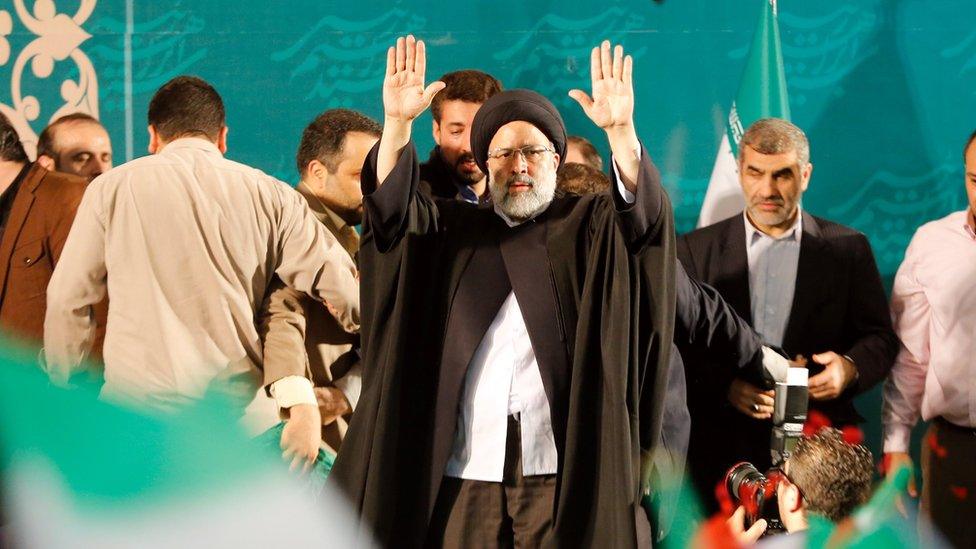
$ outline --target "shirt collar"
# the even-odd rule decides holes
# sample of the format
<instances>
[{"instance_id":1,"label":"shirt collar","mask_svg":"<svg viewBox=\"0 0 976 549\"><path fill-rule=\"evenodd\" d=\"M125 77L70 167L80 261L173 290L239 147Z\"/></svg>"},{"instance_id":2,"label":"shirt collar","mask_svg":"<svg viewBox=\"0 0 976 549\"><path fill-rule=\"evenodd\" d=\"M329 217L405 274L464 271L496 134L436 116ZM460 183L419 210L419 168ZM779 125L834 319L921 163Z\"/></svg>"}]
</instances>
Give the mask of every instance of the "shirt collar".
<instances>
[{"instance_id":1,"label":"shirt collar","mask_svg":"<svg viewBox=\"0 0 976 549\"><path fill-rule=\"evenodd\" d=\"M965 223L964 228L969 236L976 240L976 212L971 208L967 210L967 223Z\"/></svg>"},{"instance_id":2,"label":"shirt collar","mask_svg":"<svg viewBox=\"0 0 976 549\"><path fill-rule=\"evenodd\" d=\"M309 207L316 219L322 223L329 224L339 232L348 228L355 228L351 225L336 212L324 204L320 198L316 195L312 191L305 182L301 181L296 186L296 190L304 196Z\"/></svg>"},{"instance_id":3,"label":"shirt collar","mask_svg":"<svg viewBox=\"0 0 976 549\"><path fill-rule=\"evenodd\" d=\"M746 209L743 212L743 218L746 234L746 244L750 246L764 237L779 241L784 240L792 240L798 243L801 241L802 233L802 210L798 205L796 218L792 226L785 233L778 237L773 237L764 233L756 228L749 219Z\"/></svg>"},{"instance_id":4,"label":"shirt collar","mask_svg":"<svg viewBox=\"0 0 976 549\"><path fill-rule=\"evenodd\" d=\"M222 154L216 144L206 138L198 137L181 137L167 143L161 152L183 149L195 149Z\"/></svg>"}]
</instances>

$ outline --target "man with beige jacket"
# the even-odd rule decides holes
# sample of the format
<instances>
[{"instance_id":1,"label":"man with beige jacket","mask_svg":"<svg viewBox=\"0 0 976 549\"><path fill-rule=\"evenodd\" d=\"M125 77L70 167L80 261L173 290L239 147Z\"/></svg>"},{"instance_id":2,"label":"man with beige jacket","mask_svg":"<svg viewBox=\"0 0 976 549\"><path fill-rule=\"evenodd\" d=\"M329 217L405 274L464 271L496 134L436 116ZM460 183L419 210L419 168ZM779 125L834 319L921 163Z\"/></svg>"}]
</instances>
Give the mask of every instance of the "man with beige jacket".
<instances>
[{"instance_id":1,"label":"man with beige jacket","mask_svg":"<svg viewBox=\"0 0 976 549\"><path fill-rule=\"evenodd\" d=\"M322 440L333 452L337 452L348 426L347 422L358 401L361 388L361 372L358 334L350 334L309 297L288 287L276 280L265 304L265 312L260 324L265 351L265 371L273 375L307 368L307 375L313 381L322 419ZM360 172L368 152L378 140L382 129L375 121L357 112L345 109L334 109L322 113L305 128L297 155L297 165L301 179L296 189L306 200L316 219L334 236L353 260L359 249L359 235L353 227L362 221L362 193L360 185Z\"/></svg>"},{"instance_id":2,"label":"man with beige jacket","mask_svg":"<svg viewBox=\"0 0 976 549\"><path fill-rule=\"evenodd\" d=\"M263 351L255 319L273 277L317 299L348 332L359 329L358 281L354 262L334 237L317 223L302 198L287 185L259 171L224 158L227 139L223 102L213 87L199 78L182 76L162 85L149 104L150 155L119 166L92 181L85 194L49 287L44 332L46 367L53 381L64 382L78 369L95 331L90 308L108 292L111 296L104 349L105 377L102 398L170 412L213 392L219 392L242 411L262 386L266 387L290 419L282 436L282 449L293 465L313 462L318 455L320 419L312 387L302 372L263 372Z\"/></svg>"}]
</instances>

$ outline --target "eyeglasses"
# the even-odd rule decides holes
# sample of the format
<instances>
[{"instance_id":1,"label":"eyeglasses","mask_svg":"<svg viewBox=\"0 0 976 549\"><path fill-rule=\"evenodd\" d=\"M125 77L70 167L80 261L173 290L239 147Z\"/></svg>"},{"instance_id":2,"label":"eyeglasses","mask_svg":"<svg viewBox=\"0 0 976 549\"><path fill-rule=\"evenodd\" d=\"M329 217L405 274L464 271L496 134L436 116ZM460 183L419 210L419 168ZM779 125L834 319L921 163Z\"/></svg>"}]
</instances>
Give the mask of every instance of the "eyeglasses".
<instances>
[{"instance_id":1,"label":"eyeglasses","mask_svg":"<svg viewBox=\"0 0 976 549\"><path fill-rule=\"evenodd\" d=\"M528 163L536 163L542 160L547 152L555 152L551 148L541 145L528 145L518 148L499 148L488 152L488 158L498 159L506 161L512 159L516 153L520 153Z\"/></svg>"}]
</instances>

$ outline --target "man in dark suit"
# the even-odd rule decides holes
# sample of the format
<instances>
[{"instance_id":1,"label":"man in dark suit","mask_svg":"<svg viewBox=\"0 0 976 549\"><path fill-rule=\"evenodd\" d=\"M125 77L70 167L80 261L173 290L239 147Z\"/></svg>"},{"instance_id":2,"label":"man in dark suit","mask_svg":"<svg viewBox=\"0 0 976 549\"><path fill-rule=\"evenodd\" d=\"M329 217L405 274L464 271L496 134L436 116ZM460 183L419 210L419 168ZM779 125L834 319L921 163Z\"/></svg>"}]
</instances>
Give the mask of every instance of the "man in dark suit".
<instances>
[{"instance_id":1,"label":"man in dark suit","mask_svg":"<svg viewBox=\"0 0 976 549\"><path fill-rule=\"evenodd\" d=\"M794 124L778 119L763 119L749 127L739 145L739 171L746 207L743 213L680 237L676 255L691 276L716 288L725 299L769 344L783 348L791 356L802 356L810 367L810 407L839 427L863 421L853 406L853 399L886 377L899 346L886 307L886 298L870 246L864 234L802 211L800 201L812 174L807 137ZM769 440L773 405L772 391L763 391L759 380L728 369L713 368L709 359L690 346L681 347L688 377L690 407L693 423L689 454L690 471L708 506L714 504L712 492L728 468L738 461L749 460L761 468L770 466Z\"/></svg>"},{"instance_id":2,"label":"man in dark suit","mask_svg":"<svg viewBox=\"0 0 976 549\"><path fill-rule=\"evenodd\" d=\"M78 177L49 171L39 164L30 162L19 140L18 134L6 117L0 114L0 329L5 337L27 345L39 347L43 339L43 325L46 307L46 289L72 224L76 211L88 182ZM103 321L96 331L94 352L100 353L104 326Z\"/></svg>"}]
</instances>

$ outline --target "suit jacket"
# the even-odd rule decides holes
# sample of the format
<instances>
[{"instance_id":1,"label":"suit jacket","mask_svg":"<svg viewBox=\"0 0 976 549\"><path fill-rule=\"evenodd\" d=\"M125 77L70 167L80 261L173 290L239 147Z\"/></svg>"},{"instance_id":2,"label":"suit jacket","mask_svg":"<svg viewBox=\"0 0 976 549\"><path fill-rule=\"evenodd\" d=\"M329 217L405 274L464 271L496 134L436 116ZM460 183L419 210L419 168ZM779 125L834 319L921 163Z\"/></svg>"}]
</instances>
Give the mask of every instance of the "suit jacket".
<instances>
[{"instance_id":1,"label":"suit jacket","mask_svg":"<svg viewBox=\"0 0 976 549\"><path fill-rule=\"evenodd\" d=\"M266 381L279 379L291 375L307 376L316 387L336 387L342 390L353 409L358 402L361 380L361 366L359 358L359 334L347 332L322 304L303 293L287 287L275 276L264 304L259 327L264 349L264 368ZM359 248L359 236L354 229L322 204L303 183L299 183L296 189L308 202L314 216L333 235L355 261ZM350 417L346 416L322 427L322 439L333 451L338 451L347 430Z\"/></svg>"},{"instance_id":2,"label":"suit jacket","mask_svg":"<svg viewBox=\"0 0 976 549\"><path fill-rule=\"evenodd\" d=\"M826 415L834 425L847 425L862 421L853 404L854 397L872 387L887 376L899 345L891 324L881 279L868 241L864 235L852 229L814 216L803 210L801 242L794 299L782 346L790 357L833 351L852 358L860 376L838 398L828 401L810 401L810 408ZM682 350L689 382L689 407L694 418L690 448L693 477L697 458L723 444L741 453L737 456L729 455L726 460L754 459L760 467L769 463L769 421L757 421L730 409L726 396L729 384L737 372L715 367L712 361L694 349L683 345ZM741 214L681 236L677 242L677 254L690 276L715 287L739 315L751 323L749 276L744 222ZM823 369L810 361L811 376ZM711 471L709 478L719 479L723 471ZM713 484L701 487L710 495ZM734 431L735 440L727 440Z\"/></svg>"},{"instance_id":3,"label":"suit jacket","mask_svg":"<svg viewBox=\"0 0 976 549\"><path fill-rule=\"evenodd\" d=\"M87 184L84 179L71 175L48 171L38 164L33 164L22 181L12 204L6 228L0 241L0 325L5 335L26 344L38 347L42 345L47 286L59 258ZM104 302L96 311L97 328L93 354L100 357L104 331L107 306Z\"/></svg>"}]
</instances>

